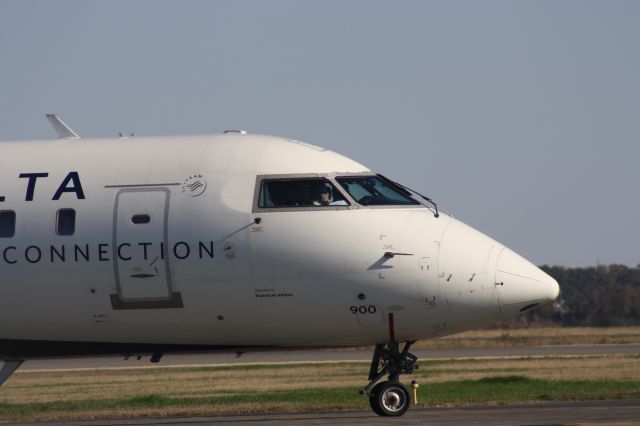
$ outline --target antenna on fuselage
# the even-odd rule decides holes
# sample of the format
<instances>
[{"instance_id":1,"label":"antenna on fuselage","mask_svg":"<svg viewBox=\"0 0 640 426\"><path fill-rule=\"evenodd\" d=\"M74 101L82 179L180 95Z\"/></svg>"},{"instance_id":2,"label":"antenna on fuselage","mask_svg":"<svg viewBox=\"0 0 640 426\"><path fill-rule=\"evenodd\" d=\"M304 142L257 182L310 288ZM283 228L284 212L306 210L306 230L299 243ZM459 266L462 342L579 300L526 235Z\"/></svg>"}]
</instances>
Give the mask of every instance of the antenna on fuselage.
<instances>
[{"instance_id":1,"label":"antenna on fuselage","mask_svg":"<svg viewBox=\"0 0 640 426\"><path fill-rule=\"evenodd\" d=\"M60 139L78 139L81 137L74 131L55 114L46 114L46 116L49 121Z\"/></svg>"}]
</instances>

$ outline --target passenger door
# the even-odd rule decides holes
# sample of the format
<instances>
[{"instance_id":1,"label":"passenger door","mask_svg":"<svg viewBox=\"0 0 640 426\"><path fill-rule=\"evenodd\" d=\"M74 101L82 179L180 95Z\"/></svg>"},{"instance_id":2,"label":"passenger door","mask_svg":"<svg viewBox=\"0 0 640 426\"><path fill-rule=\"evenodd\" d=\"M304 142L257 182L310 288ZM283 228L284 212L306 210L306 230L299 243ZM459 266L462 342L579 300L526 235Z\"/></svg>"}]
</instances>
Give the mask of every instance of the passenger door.
<instances>
[{"instance_id":1,"label":"passenger door","mask_svg":"<svg viewBox=\"0 0 640 426\"><path fill-rule=\"evenodd\" d=\"M124 302L134 301L167 300L173 295L168 258L167 226L170 192L165 188L141 188L139 189L122 189L116 196L114 218L114 233L113 254L116 285L119 298Z\"/></svg>"}]
</instances>

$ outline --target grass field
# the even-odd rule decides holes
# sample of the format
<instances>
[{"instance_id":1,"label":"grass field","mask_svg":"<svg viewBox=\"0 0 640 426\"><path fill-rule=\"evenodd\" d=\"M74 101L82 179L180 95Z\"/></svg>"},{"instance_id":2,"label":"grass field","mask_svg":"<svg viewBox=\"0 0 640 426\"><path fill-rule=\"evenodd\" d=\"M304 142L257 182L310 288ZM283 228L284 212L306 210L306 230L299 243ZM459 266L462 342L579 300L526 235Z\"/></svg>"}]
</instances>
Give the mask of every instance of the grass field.
<instances>
[{"instance_id":1,"label":"grass field","mask_svg":"<svg viewBox=\"0 0 640 426\"><path fill-rule=\"evenodd\" d=\"M640 327L581 328L567 328L556 327L552 328L541 328L480 330L461 333L434 340L417 342L415 348L456 348L479 347L499 347L545 345L592 344L613 344L640 343Z\"/></svg>"},{"instance_id":2,"label":"grass field","mask_svg":"<svg viewBox=\"0 0 640 426\"><path fill-rule=\"evenodd\" d=\"M343 363L324 363L163 368L130 368L114 370L91 370L59 372L18 372L0 388L0 421L55 420L149 416L243 414L257 413L368 409L368 401L357 392L365 384L369 366L367 362L347 362ZM493 358L422 361L420 370L411 376L402 376L405 384L414 379L420 382L418 406L445 406L475 403L494 404L540 401L640 398L640 355L610 356ZM499 334L470 334L463 339L465 346L474 341L484 344L506 340ZM626 338L619 335L638 336L625 329L617 335L611 334L610 339ZM574 330L575 335L593 336L598 333ZM548 334L551 338L558 331L538 331L535 335ZM526 331L525 337L531 338L531 331Z\"/></svg>"}]
</instances>

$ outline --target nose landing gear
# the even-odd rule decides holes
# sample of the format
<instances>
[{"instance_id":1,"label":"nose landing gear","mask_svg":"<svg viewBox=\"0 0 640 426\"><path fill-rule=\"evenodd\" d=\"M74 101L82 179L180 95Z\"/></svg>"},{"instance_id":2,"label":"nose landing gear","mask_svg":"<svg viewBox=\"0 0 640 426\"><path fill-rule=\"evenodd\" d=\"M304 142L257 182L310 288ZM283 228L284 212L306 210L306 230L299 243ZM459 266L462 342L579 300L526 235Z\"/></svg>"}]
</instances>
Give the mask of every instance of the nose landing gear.
<instances>
[{"instance_id":1,"label":"nose landing gear","mask_svg":"<svg viewBox=\"0 0 640 426\"><path fill-rule=\"evenodd\" d=\"M409 349L415 341L411 341L406 343L403 349L399 352L399 344L395 342L384 344L376 345L369 374L369 384L362 389L361 393L368 396L371 408L377 414L381 416L402 416L410 406L411 400L408 390L399 381L400 374L410 374L418 368L417 359L413 354L409 353ZM381 378L388 374L388 380L377 383Z\"/></svg>"}]
</instances>

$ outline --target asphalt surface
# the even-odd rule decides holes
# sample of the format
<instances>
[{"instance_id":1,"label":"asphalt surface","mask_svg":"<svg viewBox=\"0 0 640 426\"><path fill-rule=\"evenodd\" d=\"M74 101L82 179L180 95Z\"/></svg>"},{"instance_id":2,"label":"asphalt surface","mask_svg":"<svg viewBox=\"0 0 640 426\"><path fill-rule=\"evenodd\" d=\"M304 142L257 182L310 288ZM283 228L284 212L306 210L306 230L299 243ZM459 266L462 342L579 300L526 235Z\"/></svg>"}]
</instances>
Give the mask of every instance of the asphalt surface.
<instances>
[{"instance_id":1,"label":"asphalt surface","mask_svg":"<svg viewBox=\"0 0 640 426\"><path fill-rule=\"evenodd\" d=\"M311 350L255 352L245 353L238 357L235 353L173 354L165 355L158 364L151 364L149 354L138 360L135 356L126 360L121 357L100 357L27 360L18 371L81 369L176 366L217 365L257 363L294 362L371 361L373 348L364 350ZM561 345L495 348L441 349L422 349L410 351L421 360L459 358L541 356L573 356L623 354L640 354L640 344L613 344L611 345Z\"/></svg>"},{"instance_id":2,"label":"asphalt surface","mask_svg":"<svg viewBox=\"0 0 640 426\"><path fill-rule=\"evenodd\" d=\"M553 403L522 405L490 406L477 406L462 408L438 408L411 410L400 418L381 418L369 412L335 412L331 413L220 417L160 418L108 421L91 421L56 423L36 423L40 426L77 425L97 426L144 425L235 425L322 425L344 424L355 425L474 425L480 426L489 425L589 425L597 424L618 425L640 425L640 400L624 400L622 401L597 401L566 403Z\"/></svg>"}]
</instances>

